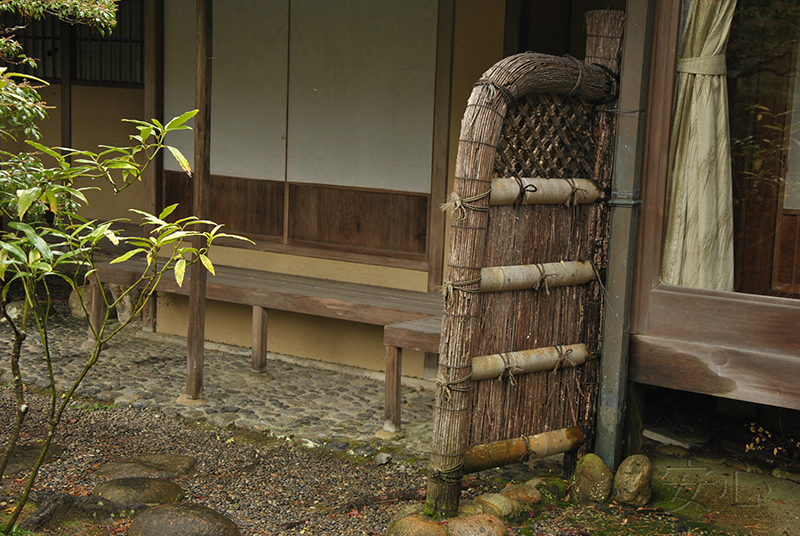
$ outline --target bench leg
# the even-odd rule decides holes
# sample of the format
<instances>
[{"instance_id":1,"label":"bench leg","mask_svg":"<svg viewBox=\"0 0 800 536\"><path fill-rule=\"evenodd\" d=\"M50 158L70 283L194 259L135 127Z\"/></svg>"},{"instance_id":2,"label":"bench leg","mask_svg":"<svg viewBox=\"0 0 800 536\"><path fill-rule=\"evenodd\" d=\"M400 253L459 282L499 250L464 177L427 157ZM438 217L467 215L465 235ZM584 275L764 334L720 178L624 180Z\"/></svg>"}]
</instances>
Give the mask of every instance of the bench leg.
<instances>
[{"instance_id":1,"label":"bench leg","mask_svg":"<svg viewBox=\"0 0 800 536\"><path fill-rule=\"evenodd\" d=\"M386 376L385 385L385 419L384 430L394 433L400 432L401 426L401 379L402 357L402 349L396 347L386 346L386 359L385 372Z\"/></svg>"},{"instance_id":2,"label":"bench leg","mask_svg":"<svg viewBox=\"0 0 800 536\"><path fill-rule=\"evenodd\" d=\"M259 306L252 306L252 332L251 363L252 369L257 372L265 372L267 363L267 309Z\"/></svg>"},{"instance_id":3,"label":"bench leg","mask_svg":"<svg viewBox=\"0 0 800 536\"><path fill-rule=\"evenodd\" d=\"M425 352L424 356L424 360L423 379L428 380L434 380L438 373L438 368L439 354L435 353Z\"/></svg>"},{"instance_id":4,"label":"bench leg","mask_svg":"<svg viewBox=\"0 0 800 536\"><path fill-rule=\"evenodd\" d=\"M155 292L145 305L142 311L142 330L146 332L156 332L157 307L157 297Z\"/></svg>"},{"instance_id":5,"label":"bench leg","mask_svg":"<svg viewBox=\"0 0 800 536\"><path fill-rule=\"evenodd\" d=\"M89 321L90 326L88 330L88 340L94 345L95 339L95 334L101 329L104 314L105 302L102 289L96 278L93 275L90 279L90 288Z\"/></svg>"}]
</instances>

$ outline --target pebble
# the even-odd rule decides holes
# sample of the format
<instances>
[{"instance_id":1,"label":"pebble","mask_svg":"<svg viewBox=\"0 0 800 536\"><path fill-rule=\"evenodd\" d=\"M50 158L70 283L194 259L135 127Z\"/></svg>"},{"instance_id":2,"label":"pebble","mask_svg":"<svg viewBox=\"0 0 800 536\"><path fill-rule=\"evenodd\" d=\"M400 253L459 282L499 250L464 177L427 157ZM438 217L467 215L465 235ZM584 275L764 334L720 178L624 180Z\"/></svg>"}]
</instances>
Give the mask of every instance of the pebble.
<instances>
[{"instance_id":1,"label":"pebble","mask_svg":"<svg viewBox=\"0 0 800 536\"><path fill-rule=\"evenodd\" d=\"M229 426L256 431L268 431L277 436L299 437L329 445L328 449L346 451L355 445L372 443L377 437L384 444L402 448L407 455L426 460L432 432L434 391L403 388L403 435L383 435L384 383L357 373L313 368L293 363L281 356L270 354L267 368L274 378L267 382L262 375L252 374L249 365L249 349L221 346L204 354L204 401L191 401L184 398L186 358L185 339L146 332L130 325L112 339L80 387L79 395L93 398L104 404L147 408L195 421L204 421L221 428ZM65 390L68 386L67 379L76 377L84 362L81 346L86 340L86 321L59 314L52 317L50 327L50 343L58 389ZM40 367L42 348L37 336L31 333L25 343L21 365L25 381L43 389L50 388L45 368ZM1 371L0 381L6 382L8 373Z\"/></svg>"}]
</instances>

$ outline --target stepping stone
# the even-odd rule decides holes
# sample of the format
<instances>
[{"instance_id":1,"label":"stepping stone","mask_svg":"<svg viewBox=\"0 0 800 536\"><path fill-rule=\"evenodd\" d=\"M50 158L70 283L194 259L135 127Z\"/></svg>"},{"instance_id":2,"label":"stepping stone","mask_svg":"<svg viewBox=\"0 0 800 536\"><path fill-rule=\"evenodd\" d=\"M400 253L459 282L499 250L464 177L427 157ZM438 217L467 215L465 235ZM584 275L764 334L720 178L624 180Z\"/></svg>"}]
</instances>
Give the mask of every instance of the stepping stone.
<instances>
[{"instance_id":1,"label":"stepping stone","mask_svg":"<svg viewBox=\"0 0 800 536\"><path fill-rule=\"evenodd\" d=\"M220 513L201 505L190 503L177 503L159 506L149 509L133 518L127 533L128 536L240 536L240 531L234 522Z\"/></svg>"},{"instance_id":2,"label":"stepping stone","mask_svg":"<svg viewBox=\"0 0 800 536\"><path fill-rule=\"evenodd\" d=\"M96 471L97 475L107 477L111 479L128 478L151 478L170 479L186 475L192 472L196 464L195 458L185 455L149 455L138 458L109 463L101 467Z\"/></svg>"},{"instance_id":3,"label":"stepping stone","mask_svg":"<svg viewBox=\"0 0 800 536\"><path fill-rule=\"evenodd\" d=\"M106 499L125 507L146 504L150 505L175 503L183 500L185 494L182 488L176 484L166 480L153 478L120 478L99 483L93 490L92 495Z\"/></svg>"},{"instance_id":4,"label":"stepping stone","mask_svg":"<svg viewBox=\"0 0 800 536\"><path fill-rule=\"evenodd\" d=\"M13 449L5 474L8 476L24 471L29 471L33 468L41 453L42 444L24 445L17 444ZM51 444L45 457L44 464L50 463L63 454L63 447L55 444ZM5 452L5 445L0 447L0 452Z\"/></svg>"}]
</instances>

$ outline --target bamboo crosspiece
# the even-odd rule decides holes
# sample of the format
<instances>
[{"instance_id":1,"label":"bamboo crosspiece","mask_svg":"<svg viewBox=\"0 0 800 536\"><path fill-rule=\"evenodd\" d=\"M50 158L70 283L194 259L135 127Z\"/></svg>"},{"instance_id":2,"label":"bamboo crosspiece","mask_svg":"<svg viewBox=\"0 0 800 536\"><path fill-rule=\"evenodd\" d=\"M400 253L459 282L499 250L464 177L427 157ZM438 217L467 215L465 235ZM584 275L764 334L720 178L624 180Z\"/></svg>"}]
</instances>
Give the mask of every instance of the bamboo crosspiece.
<instances>
[{"instance_id":1,"label":"bamboo crosspiece","mask_svg":"<svg viewBox=\"0 0 800 536\"><path fill-rule=\"evenodd\" d=\"M496 378L512 377L516 375L549 370L554 371L560 368L580 366L591 356L586 344L576 344L561 346L540 348L479 356L472 358L472 368L471 381L477 381Z\"/></svg>"},{"instance_id":2,"label":"bamboo crosspiece","mask_svg":"<svg viewBox=\"0 0 800 536\"><path fill-rule=\"evenodd\" d=\"M589 179L571 178L498 178L492 180L489 206L495 206L516 204L563 204L568 205L594 203L600 198L601 193L595 182Z\"/></svg>"},{"instance_id":3,"label":"bamboo crosspiece","mask_svg":"<svg viewBox=\"0 0 800 536\"><path fill-rule=\"evenodd\" d=\"M567 261L559 262L511 266L481 268L480 292L497 292L527 289L535 289L584 284L593 280L596 276L595 269L589 261Z\"/></svg>"}]
</instances>

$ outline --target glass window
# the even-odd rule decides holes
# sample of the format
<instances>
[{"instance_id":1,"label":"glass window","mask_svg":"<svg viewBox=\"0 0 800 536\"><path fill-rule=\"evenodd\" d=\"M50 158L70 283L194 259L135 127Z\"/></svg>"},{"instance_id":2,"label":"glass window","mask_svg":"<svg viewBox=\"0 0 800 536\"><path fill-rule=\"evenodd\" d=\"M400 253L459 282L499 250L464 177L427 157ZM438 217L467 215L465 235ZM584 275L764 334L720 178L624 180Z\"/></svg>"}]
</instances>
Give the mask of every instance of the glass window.
<instances>
[{"instance_id":1,"label":"glass window","mask_svg":"<svg viewBox=\"0 0 800 536\"><path fill-rule=\"evenodd\" d=\"M734 278L735 291L800 297L800 170L800 84L796 83L800 56L800 1L739 0L733 21L727 53L727 76L729 100L733 180L735 273Z\"/></svg>"},{"instance_id":2,"label":"glass window","mask_svg":"<svg viewBox=\"0 0 800 536\"><path fill-rule=\"evenodd\" d=\"M113 32L104 36L94 29L84 25L73 25L74 31L70 40L75 64L71 79L76 83L111 85L121 84L133 86L143 86L143 65L144 27L143 12L144 0L121 0L118 4L117 25ZM36 70L24 65L9 65L10 70L27 73L49 81L59 80L61 76L61 32L65 27L56 17L48 16L41 20L32 21L15 34L27 54L37 60ZM2 15L2 26L8 28L21 24L16 13L7 12Z\"/></svg>"},{"instance_id":3,"label":"glass window","mask_svg":"<svg viewBox=\"0 0 800 536\"><path fill-rule=\"evenodd\" d=\"M719 290L800 298L800 85L796 82L800 63L800 0L684 0L674 113L670 145L670 163L666 205L662 277L667 284Z\"/></svg>"}]
</instances>

